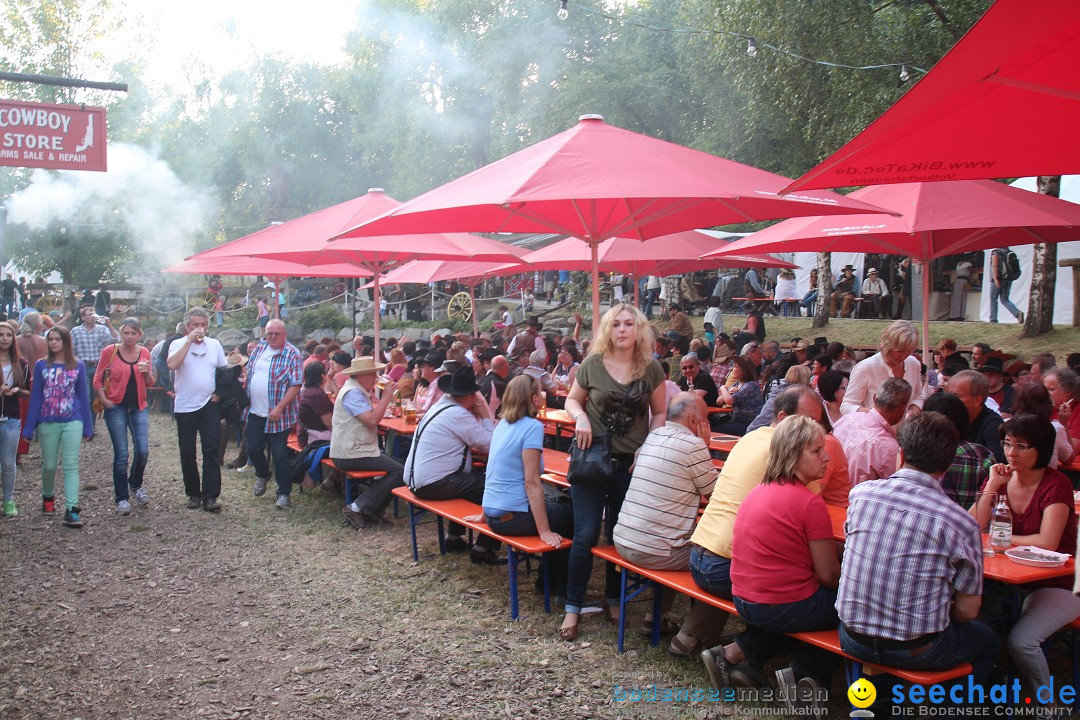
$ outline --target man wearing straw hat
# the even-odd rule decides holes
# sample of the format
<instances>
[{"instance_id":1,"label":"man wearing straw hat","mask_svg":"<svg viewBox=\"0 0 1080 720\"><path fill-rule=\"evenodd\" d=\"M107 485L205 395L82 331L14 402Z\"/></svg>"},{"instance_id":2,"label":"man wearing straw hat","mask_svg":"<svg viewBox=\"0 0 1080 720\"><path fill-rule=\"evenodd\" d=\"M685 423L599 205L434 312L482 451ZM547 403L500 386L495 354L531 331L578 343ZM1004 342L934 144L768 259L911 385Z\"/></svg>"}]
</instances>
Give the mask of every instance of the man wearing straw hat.
<instances>
[{"instance_id":1,"label":"man wearing straw hat","mask_svg":"<svg viewBox=\"0 0 1080 720\"><path fill-rule=\"evenodd\" d=\"M343 471L379 471L387 473L381 478L377 479L352 503L342 509L347 522L358 530L386 523L382 515L392 498L391 489L402 485L403 465L379 449L377 425L383 417L397 387L396 382L388 381L379 400L372 397L378 374L385 366L369 355L353 358L349 367L341 373L349 377L338 392L334 405L330 446L330 456L336 467Z\"/></svg>"}]
</instances>

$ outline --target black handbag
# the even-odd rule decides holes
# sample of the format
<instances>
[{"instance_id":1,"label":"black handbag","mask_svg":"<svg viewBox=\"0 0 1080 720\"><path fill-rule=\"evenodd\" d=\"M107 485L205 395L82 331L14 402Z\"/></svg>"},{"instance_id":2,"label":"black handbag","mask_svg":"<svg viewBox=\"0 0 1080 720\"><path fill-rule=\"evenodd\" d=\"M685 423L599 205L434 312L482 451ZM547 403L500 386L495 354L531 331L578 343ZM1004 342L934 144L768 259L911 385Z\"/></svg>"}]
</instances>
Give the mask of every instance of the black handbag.
<instances>
[{"instance_id":1,"label":"black handbag","mask_svg":"<svg viewBox=\"0 0 1080 720\"><path fill-rule=\"evenodd\" d=\"M576 445L576 437L570 447L567 480L572 485L600 485L608 483L614 479L614 464L612 457L610 433L594 433L589 448L582 449Z\"/></svg>"}]
</instances>

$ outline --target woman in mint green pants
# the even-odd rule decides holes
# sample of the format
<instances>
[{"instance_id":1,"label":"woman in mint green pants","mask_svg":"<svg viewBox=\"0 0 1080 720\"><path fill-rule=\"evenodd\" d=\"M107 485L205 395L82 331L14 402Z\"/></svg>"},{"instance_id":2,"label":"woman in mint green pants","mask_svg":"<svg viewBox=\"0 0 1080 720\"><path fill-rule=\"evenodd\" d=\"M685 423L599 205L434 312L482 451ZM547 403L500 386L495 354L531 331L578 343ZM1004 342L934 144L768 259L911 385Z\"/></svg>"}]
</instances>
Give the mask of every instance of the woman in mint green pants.
<instances>
[{"instance_id":1,"label":"woman in mint green pants","mask_svg":"<svg viewBox=\"0 0 1080 720\"><path fill-rule=\"evenodd\" d=\"M83 438L90 439L93 435L92 409L89 396L89 384L85 364L75 358L70 334L65 327L55 326L46 333L47 357L36 362L27 418L22 435L29 440L36 429L42 452L42 480L43 512L50 514L55 512L55 478L59 457L63 460L66 509L63 522L67 527L82 528L81 510L78 505L79 477L78 463L80 446Z\"/></svg>"}]
</instances>

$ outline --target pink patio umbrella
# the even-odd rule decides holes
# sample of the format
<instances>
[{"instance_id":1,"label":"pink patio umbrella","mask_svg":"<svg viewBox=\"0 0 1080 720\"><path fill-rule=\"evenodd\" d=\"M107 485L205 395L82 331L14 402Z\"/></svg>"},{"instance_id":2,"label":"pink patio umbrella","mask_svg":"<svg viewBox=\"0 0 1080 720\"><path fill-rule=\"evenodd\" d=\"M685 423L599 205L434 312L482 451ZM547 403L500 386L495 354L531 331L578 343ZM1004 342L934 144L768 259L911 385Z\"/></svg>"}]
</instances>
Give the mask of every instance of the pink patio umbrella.
<instances>
[{"instance_id":1,"label":"pink patio umbrella","mask_svg":"<svg viewBox=\"0 0 1080 720\"><path fill-rule=\"evenodd\" d=\"M532 269L520 263L494 263L463 261L416 260L401 266L387 273L381 280L381 285L402 284L425 284L453 280L467 287L473 308L472 319L474 336L479 335L479 324L476 310L475 287L489 277L526 272ZM369 283L362 288L374 287L374 283Z\"/></svg>"},{"instance_id":2,"label":"pink patio umbrella","mask_svg":"<svg viewBox=\"0 0 1080 720\"><path fill-rule=\"evenodd\" d=\"M790 180L765 171L609 125L598 115L583 115L577 126L450 182L377 217L340 233L333 243L359 241L365 236L435 231L556 232L576 237L590 245L593 280L593 328L599 325L598 245L609 238L622 237L644 240L689 229L804 215L874 213L882 210L834 193L818 191L780 197L778 193Z\"/></svg>"},{"instance_id":3,"label":"pink patio umbrella","mask_svg":"<svg viewBox=\"0 0 1080 720\"><path fill-rule=\"evenodd\" d=\"M906 255L923 264L923 352L927 359L930 283L926 262L943 256L1004 246L1074 240L1080 238L1080 205L988 180L916 183L870 186L854 192L851 196L903 215L867 215L793 218L764 229L711 254L719 257L732 253L759 252L826 251L871 252Z\"/></svg>"},{"instance_id":4,"label":"pink patio umbrella","mask_svg":"<svg viewBox=\"0 0 1080 720\"><path fill-rule=\"evenodd\" d=\"M497 241L462 233L449 235L436 232L365 238L361 241L330 246L328 240L345 229L385 213L401 204L378 188L374 188L362 197L257 232L192 256L201 259L242 256L290 261L310 266L347 263L364 270L374 276L374 312L375 353L378 357L380 347L379 284L380 276L397 266L415 259L478 260L497 262L514 262L524 251Z\"/></svg>"},{"instance_id":5,"label":"pink patio umbrella","mask_svg":"<svg viewBox=\"0 0 1080 720\"><path fill-rule=\"evenodd\" d=\"M701 258L726 242L696 230L690 230L641 241L622 238L611 238L597 245L597 261L599 269L639 277L646 275L664 276L726 267L785 268L797 269L796 265L762 254L731 255L720 258ZM533 268L540 270L559 270L590 271L592 267L591 248L575 238L567 238L528 254L522 259ZM638 285L635 281L635 305L638 301Z\"/></svg>"},{"instance_id":6,"label":"pink patio umbrella","mask_svg":"<svg viewBox=\"0 0 1080 720\"><path fill-rule=\"evenodd\" d=\"M818 188L923 181L940 181L1080 173L1080 135L1075 131L1080 117L1080 75L1076 71L1080 45L1080 4L1073 0L997 0L963 38L913 88L868 127L824 161L785 188L784 192Z\"/></svg>"}]
</instances>

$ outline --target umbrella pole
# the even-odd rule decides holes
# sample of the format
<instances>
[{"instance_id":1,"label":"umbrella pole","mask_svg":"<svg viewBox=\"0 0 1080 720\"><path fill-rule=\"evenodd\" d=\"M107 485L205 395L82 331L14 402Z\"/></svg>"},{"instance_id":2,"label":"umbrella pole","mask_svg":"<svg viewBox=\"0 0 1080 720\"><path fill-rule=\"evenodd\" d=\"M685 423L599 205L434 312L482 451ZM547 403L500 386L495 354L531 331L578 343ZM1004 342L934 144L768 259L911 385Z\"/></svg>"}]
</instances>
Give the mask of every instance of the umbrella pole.
<instances>
[{"instance_id":1,"label":"umbrella pole","mask_svg":"<svg viewBox=\"0 0 1080 720\"><path fill-rule=\"evenodd\" d=\"M376 363L380 362L381 358L380 351L380 299L381 301L379 283L381 272L381 267L374 275L373 285L374 307L374 355Z\"/></svg>"},{"instance_id":2,"label":"umbrella pole","mask_svg":"<svg viewBox=\"0 0 1080 720\"><path fill-rule=\"evenodd\" d=\"M274 281L274 296L273 300L274 314L274 319L280 319L280 302L279 277L275 276Z\"/></svg>"},{"instance_id":3,"label":"umbrella pole","mask_svg":"<svg viewBox=\"0 0 1080 720\"><path fill-rule=\"evenodd\" d=\"M472 310L473 337L479 337L478 309L476 304L475 295L475 285L469 284L469 293Z\"/></svg>"},{"instance_id":4,"label":"umbrella pole","mask_svg":"<svg viewBox=\"0 0 1080 720\"><path fill-rule=\"evenodd\" d=\"M640 303L639 296L640 288L639 277L636 275L631 275L634 291L634 306L640 309Z\"/></svg>"},{"instance_id":5,"label":"umbrella pole","mask_svg":"<svg viewBox=\"0 0 1080 720\"><path fill-rule=\"evenodd\" d=\"M600 301L598 267L598 243L590 240L591 258L592 292L592 336L595 338L600 326Z\"/></svg>"},{"instance_id":6,"label":"umbrella pole","mask_svg":"<svg viewBox=\"0 0 1080 720\"><path fill-rule=\"evenodd\" d=\"M922 292L923 296L922 311L922 329L923 333L922 348L923 350L922 361L929 370L932 364L929 354L929 327L930 283L930 263L922 260Z\"/></svg>"}]
</instances>

